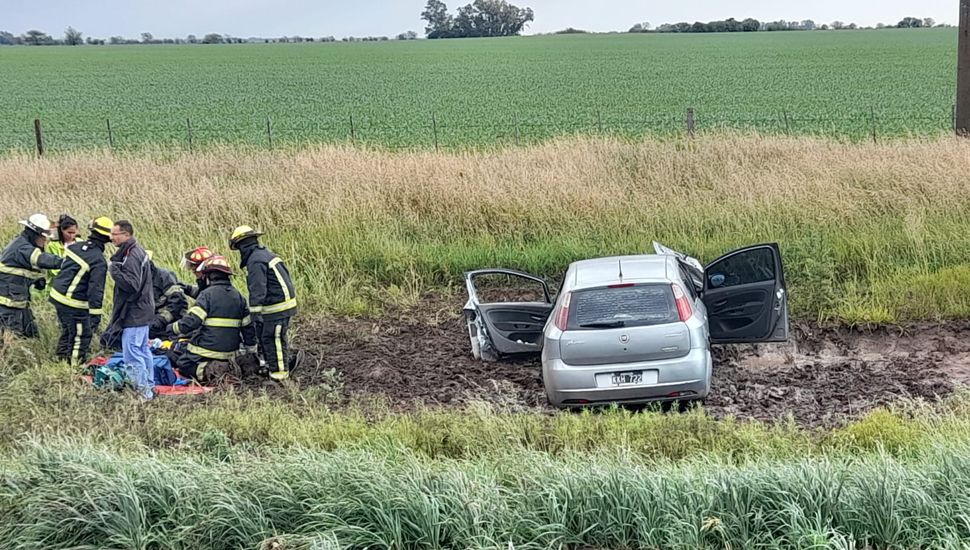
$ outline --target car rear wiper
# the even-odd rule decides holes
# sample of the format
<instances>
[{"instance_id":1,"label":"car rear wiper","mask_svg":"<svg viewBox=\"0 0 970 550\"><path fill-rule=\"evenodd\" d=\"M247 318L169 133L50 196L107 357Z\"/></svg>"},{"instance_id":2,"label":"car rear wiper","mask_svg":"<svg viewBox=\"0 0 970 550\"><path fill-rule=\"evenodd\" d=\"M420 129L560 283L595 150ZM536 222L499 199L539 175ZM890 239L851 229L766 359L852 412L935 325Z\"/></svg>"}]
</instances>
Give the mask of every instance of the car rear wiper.
<instances>
[{"instance_id":1,"label":"car rear wiper","mask_svg":"<svg viewBox=\"0 0 970 550\"><path fill-rule=\"evenodd\" d=\"M581 323L580 328L619 328L625 326L625 321L619 320L615 321L594 322L590 323L582 324Z\"/></svg>"}]
</instances>

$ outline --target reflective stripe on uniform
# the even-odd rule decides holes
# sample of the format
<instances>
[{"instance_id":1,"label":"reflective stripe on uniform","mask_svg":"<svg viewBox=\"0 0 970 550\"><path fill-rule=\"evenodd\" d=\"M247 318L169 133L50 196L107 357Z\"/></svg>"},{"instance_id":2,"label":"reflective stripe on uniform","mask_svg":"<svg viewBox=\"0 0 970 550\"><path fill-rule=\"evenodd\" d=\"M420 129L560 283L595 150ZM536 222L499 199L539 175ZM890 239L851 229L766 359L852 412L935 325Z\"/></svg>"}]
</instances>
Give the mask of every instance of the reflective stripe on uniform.
<instances>
[{"instance_id":1,"label":"reflective stripe on uniform","mask_svg":"<svg viewBox=\"0 0 970 550\"><path fill-rule=\"evenodd\" d=\"M263 309L263 306L250 306L250 312L254 314L261 314Z\"/></svg>"},{"instance_id":2,"label":"reflective stripe on uniform","mask_svg":"<svg viewBox=\"0 0 970 550\"><path fill-rule=\"evenodd\" d=\"M286 371L287 366L284 364L283 357L283 348L281 340L282 324L276 324L274 332L274 337L276 349L277 363L279 371Z\"/></svg>"},{"instance_id":3,"label":"reflective stripe on uniform","mask_svg":"<svg viewBox=\"0 0 970 550\"><path fill-rule=\"evenodd\" d=\"M194 315L200 319L200 320L205 321L208 315L208 313L202 308L198 306L194 306L188 310L188 314Z\"/></svg>"},{"instance_id":4,"label":"reflective stripe on uniform","mask_svg":"<svg viewBox=\"0 0 970 550\"><path fill-rule=\"evenodd\" d=\"M71 283L66 293L61 295L68 300L72 300L80 304L82 302L73 299L73 295L84 276L90 269L89 264L71 250L66 250L66 257L78 264L80 268ZM72 305L65 302L60 302L73 307L83 309L87 308L87 302L83 302L83 305ZM54 290L50 291L53 295ZM55 300L61 301L56 298Z\"/></svg>"},{"instance_id":5,"label":"reflective stripe on uniform","mask_svg":"<svg viewBox=\"0 0 970 550\"><path fill-rule=\"evenodd\" d=\"M87 301L82 301L71 298L59 292L55 289L51 287L50 293L50 297L57 302L69 307L76 309L88 309L89 305Z\"/></svg>"},{"instance_id":6,"label":"reflective stripe on uniform","mask_svg":"<svg viewBox=\"0 0 970 550\"><path fill-rule=\"evenodd\" d=\"M4 264L0 264L0 273L22 277L31 280L35 280L44 278L43 274L39 272L27 269L8 266Z\"/></svg>"},{"instance_id":7,"label":"reflective stripe on uniform","mask_svg":"<svg viewBox=\"0 0 970 550\"><path fill-rule=\"evenodd\" d=\"M291 296L287 285L282 275L277 266L282 263L281 259L277 257L270 261L268 265L269 268L272 269L278 281L284 294L284 303L290 300Z\"/></svg>"},{"instance_id":8,"label":"reflective stripe on uniform","mask_svg":"<svg viewBox=\"0 0 970 550\"><path fill-rule=\"evenodd\" d=\"M89 312L90 315L94 315L103 316L104 312L105 311L101 308L96 308L98 309L90 309Z\"/></svg>"},{"instance_id":9,"label":"reflective stripe on uniform","mask_svg":"<svg viewBox=\"0 0 970 550\"><path fill-rule=\"evenodd\" d=\"M293 309L297 307L297 302L295 298L293 298L286 301L279 303L261 307L261 314L270 314L277 313Z\"/></svg>"},{"instance_id":10,"label":"reflective stripe on uniform","mask_svg":"<svg viewBox=\"0 0 970 550\"><path fill-rule=\"evenodd\" d=\"M251 325L252 323L251 317L250 315L246 315L242 320L241 325L242 327L246 327Z\"/></svg>"},{"instance_id":11,"label":"reflective stripe on uniform","mask_svg":"<svg viewBox=\"0 0 970 550\"><path fill-rule=\"evenodd\" d=\"M209 317L203 322L203 326L223 328L238 328L244 325L240 319L220 318Z\"/></svg>"},{"instance_id":12,"label":"reflective stripe on uniform","mask_svg":"<svg viewBox=\"0 0 970 550\"><path fill-rule=\"evenodd\" d=\"M39 248L34 248L30 256L29 260L32 267L36 269L39 268L38 261L42 254L42 250Z\"/></svg>"},{"instance_id":13,"label":"reflective stripe on uniform","mask_svg":"<svg viewBox=\"0 0 970 550\"><path fill-rule=\"evenodd\" d=\"M75 339L71 357L71 364L75 365L79 363L79 355L81 343L83 332L83 323L76 323L75 327L76 331Z\"/></svg>"},{"instance_id":14,"label":"reflective stripe on uniform","mask_svg":"<svg viewBox=\"0 0 970 550\"><path fill-rule=\"evenodd\" d=\"M26 309L29 305L29 301L16 301L9 298L5 296L0 296L0 305L11 308L18 309Z\"/></svg>"},{"instance_id":15,"label":"reflective stripe on uniform","mask_svg":"<svg viewBox=\"0 0 970 550\"><path fill-rule=\"evenodd\" d=\"M164 292L165 297L166 296L171 296L178 293L182 290L180 286L176 284L171 286Z\"/></svg>"},{"instance_id":16,"label":"reflective stripe on uniform","mask_svg":"<svg viewBox=\"0 0 970 550\"><path fill-rule=\"evenodd\" d=\"M187 351L189 352L205 358L219 360L226 360L230 359L234 356L234 352L221 352L207 349L190 343L187 347Z\"/></svg>"}]
</instances>

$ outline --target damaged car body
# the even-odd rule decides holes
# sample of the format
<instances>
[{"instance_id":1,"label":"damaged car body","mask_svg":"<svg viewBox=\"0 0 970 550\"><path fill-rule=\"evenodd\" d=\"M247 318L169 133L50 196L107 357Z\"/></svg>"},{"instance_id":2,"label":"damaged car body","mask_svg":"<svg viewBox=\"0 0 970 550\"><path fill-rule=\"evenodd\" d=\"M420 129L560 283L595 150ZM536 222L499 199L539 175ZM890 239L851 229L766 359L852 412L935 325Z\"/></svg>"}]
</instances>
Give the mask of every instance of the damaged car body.
<instances>
[{"instance_id":1,"label":"damaged car body","mask_svg":"<svg viewBox=\"0 0 970 550\"><path fill-rule=\"evenodd\" d=\"M694 258L654 242L654 254L598 258L574 262L568 268L554 300L545 281L540 277L512 270L490 269L467 272L465 278L469 298L464 309L473 356L484 361L541 353L543 384L550 404L561 408L615 403L630 404L658 401L701 401L710 393L712 367L711 344L785 342L789 335L788 296L778 244L762 244L733 251L704 266ZM486 302L476 281L495 274L542 287L539 294L524 302L505 298Z\"/></svg>"}]
</instances>

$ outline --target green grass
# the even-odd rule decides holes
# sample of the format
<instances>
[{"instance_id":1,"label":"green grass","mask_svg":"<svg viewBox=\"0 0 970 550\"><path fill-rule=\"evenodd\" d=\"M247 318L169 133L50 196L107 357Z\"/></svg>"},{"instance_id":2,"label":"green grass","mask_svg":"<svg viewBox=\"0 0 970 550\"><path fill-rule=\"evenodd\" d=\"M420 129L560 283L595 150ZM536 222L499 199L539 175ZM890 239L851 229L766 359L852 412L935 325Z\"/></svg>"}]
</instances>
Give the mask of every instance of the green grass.
<instances>
[{"instance_id":1,"label":"green grass","mask_svg":"<svg viewBox=\"0 0 970 550\"><path fill-rule=\"evenodd\" d=\"M449 548L796 548L960 548L970 535L970 447L952 444L927 449L917 457L902 461L880 452L857 458L835 455L733 465L713 458L673 464L642 461L622 449L608 454L578 454L557 458L538 453L522 452L486 459L432 461L393 446L366 452L286 449L260 455L212 456L108 450L77 443L35 444L5 457L0 464L0 537L13 548L231 549L238 548L417 548L433 550Z\"/></svg>"},{"instance_id":2,"label":"green grass","mask_svg":"<svg viewBox=\"0 0 970 550\"><path fill-rule=\"evenodd\" d=\"M628 135L683 132L686 108L696 108L700 130L722 127L751 128L764 132L818 133L868 139L873 129L881 136L934 135L950 128L955 86L956 29L901 30L697 35L587 35L376 43L191 46L20 47L0 49L5 82L11 92L0 96L0 149L32 146L34 117L43 119L50 149L107 146L106 118L111 120L115 146L135 146L149 142L189 146L186 119L191 119L194 148L218 141L268 146L266 119L272 119L274 143L350 140L352 116L357 140L393 147L433 147L436 122L439 144L446 147L534 141L556 135L600 131Z\"/></svg>"}]
</instances>

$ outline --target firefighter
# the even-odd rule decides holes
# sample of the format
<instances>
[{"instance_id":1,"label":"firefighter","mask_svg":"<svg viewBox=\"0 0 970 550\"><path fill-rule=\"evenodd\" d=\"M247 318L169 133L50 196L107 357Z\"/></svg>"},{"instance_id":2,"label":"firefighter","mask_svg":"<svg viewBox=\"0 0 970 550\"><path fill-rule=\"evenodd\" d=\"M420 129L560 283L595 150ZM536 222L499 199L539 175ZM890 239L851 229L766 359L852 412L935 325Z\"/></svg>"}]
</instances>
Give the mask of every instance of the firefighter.
<instances>
[{"instance_id":1,"label":"firefighter","mask_svg":"<svg viewBox=\"0 0 970 550\"><path fill-rule=\"evenodd\" d=\"M106 217L100 217L89 223L90 238L86 241L78 241L68 246L61 268L51 284L49 300L54 305L61 329L56 351L57 357L75 365L83 363L87 358L93 333L98 329L103 313L102 307L107 269L107 263L104 256L106 243L110 240L110 234L113 222Z\"/></svg>"},{"instance_id":2,"label":"firefighter","mask_svg":"<svg viewBox=\"0 0 970 550\"><path fill-rule=\"evenodd\" d=\"M248 348L256 348L256 336L245 297L231 285L232 270L223 256L212 256L200 265L199 270L206 282L205 289L200 292L196 303L181 319L169 326L169 331L177 336L193 334L183 353L176 359L176 365L182 375L199 380L204 379L206 366L213 361L227 361L233 358L242 343Z\"/></svg>"},{"instance_id":3,"label":"firefighter","mask_svg":"<svg viewBox=\"0 0 970 550\"><path fill-rule=\"evenodd\" d=\"M229 240L229 247L240 252L241 266L247 273L247 284L249 295L249 305L257 335L261 355L269 371L270 378L277 381L283 381L289 378L289 360L287 335L290 319L297 313L297 301L295 289L289 272L283 261L270 250L258 242L262 233L248 226L240 226L233 231Z\"/></svg>"},{"instance_id":4,"label":"firefighter","mask_svg":"<svg viewBox=\"0 0 970 550\"><path fill-rule=\"evenodd\" d=\"M181 261L181 265L192 273L196 279L196 285L181 285L185 295L192 298L197 298L203 288L205 278L203 274L197 271L202 262L216 254L207 247L202 246L185 253Z\"/></svg>"},{"instance_id":5,"label":"firefighter","mask_svg":"<svg viewBox=\"0 0 970 550\"><path fill-rule=\"evenodd\" d=\"M61 267L62 257L43 252L47 242L51 225L50 220L44 214L34 214L19 223L24 226L23 232L7 245L0 255L0 327L11 331L20 336L31 338L39 336L30 305L31 300L30 291L31 286L38 290L46 289L46 280L43 270L56 269Z\"/></svg>"},{"instance_id":6,"label":"firefighter","mask_svg":"<svg viewBox=\"0 0 970 550\"><path fill-rule=\"evenodd\" d=\"M153 280L153 289L155 304L155 315L150 326L149 338L165 338L170 336L167 332L167 326L182 317L188 307L187 299L182 286L174 273L150 262Z\"/></svg>"}]
</instances>

